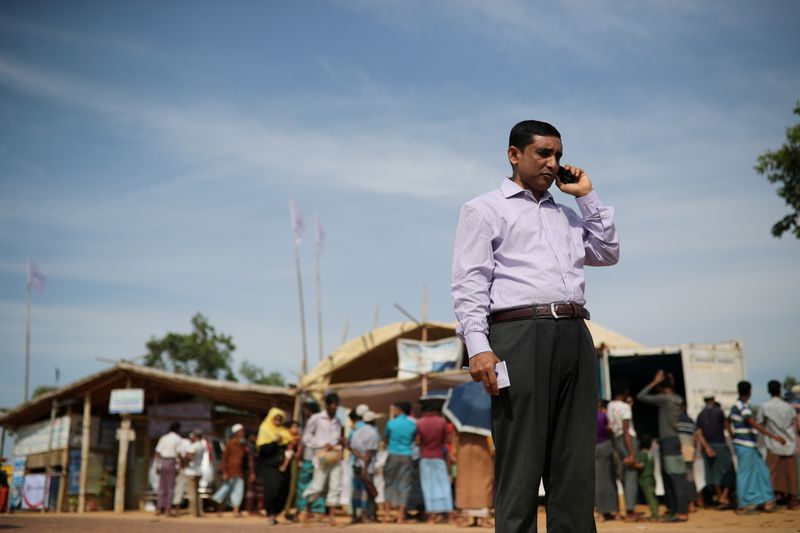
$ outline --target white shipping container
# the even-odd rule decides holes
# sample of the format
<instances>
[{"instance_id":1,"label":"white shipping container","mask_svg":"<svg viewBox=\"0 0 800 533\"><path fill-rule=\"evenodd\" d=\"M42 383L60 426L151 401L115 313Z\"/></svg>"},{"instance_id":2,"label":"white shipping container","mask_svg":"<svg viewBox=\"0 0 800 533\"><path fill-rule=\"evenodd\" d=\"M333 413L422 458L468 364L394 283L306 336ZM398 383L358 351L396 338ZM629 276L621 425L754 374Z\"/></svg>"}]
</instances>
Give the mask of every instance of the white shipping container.
<instances>
[{"instance_id":1,"label":"white shipping container","mask_svg":"<svg viewBox=\"0 0 800 533\"><path fill-rule=\"evenodd\" d=\"M703 398L712 394L727 414L738 398L737 383L747 378L741 342L735 340L716 343L697 343L650 347L615 349L606 349L599 358L600 398L611 399L612 384L619 379L625 382L634 396L653 379L656 372L661 369L674 374L676 381L676 392L685 399L689 416L695 420L704 406ZM657 494L663 494L658 453L657 434L657 409L640 403L634 405L634 426L638 434L648 433L654 438L653 449L656 468ZM694 463L695 481L698 491L706 485L702 454L699 449Z\"/></svg>"}]
</instances>

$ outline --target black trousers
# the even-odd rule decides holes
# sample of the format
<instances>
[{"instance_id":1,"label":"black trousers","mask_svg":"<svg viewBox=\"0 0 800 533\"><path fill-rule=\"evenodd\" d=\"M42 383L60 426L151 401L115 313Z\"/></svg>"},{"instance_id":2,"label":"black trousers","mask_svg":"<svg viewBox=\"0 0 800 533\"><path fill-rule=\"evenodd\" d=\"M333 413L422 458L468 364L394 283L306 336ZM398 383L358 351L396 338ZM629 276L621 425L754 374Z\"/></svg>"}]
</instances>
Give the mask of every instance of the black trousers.
<instances>
[{"instance_id":1,"label":"black trousers","mask_svg":"<svg viewBox=\"0 0 800 533\"><path fill-rule=\"evenodd\" d=\"M511 385L492 399L492 430L496 448L496 531L504 533L528 533L537 531L538 490L541 479L546 490L547 532L591 533L596 531L593 513L595 488L594 471L596 420L598 398L597 357L589 330L582 319L539 319L494 323L490 328L489 340L494 353L507 364Z\"/></svg>"},{"instance_id":2,"label":"black trousers","mask_svg":"<svg viewBox=\"0 0 800 533\"><path fill-rule=\"evenodd\" d=\"M688 514L688 489L686 471L686 464L682 455L679 437L671 436L659 440L662 479L665 495L665 502L668 514Z\"/></svg>"}]
</instances>

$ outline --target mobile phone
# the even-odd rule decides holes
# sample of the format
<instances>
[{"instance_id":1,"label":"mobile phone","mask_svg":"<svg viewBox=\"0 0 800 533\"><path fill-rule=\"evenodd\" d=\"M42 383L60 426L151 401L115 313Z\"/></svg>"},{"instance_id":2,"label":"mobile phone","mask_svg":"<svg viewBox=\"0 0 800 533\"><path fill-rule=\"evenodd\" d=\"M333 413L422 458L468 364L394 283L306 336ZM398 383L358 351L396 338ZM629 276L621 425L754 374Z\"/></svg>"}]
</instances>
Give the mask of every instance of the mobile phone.
<instances>
[{"instance_id":1,"label":"mobile phone","mask_svg":"<svg viewBox=\"0 0 800 533\"><path fill-rule=\"evenodd\" d=\"M567 170L561 165L558 170L558 176L562 183L573 183L576 181L576 177Z\"/></svg>"}]
</instances>

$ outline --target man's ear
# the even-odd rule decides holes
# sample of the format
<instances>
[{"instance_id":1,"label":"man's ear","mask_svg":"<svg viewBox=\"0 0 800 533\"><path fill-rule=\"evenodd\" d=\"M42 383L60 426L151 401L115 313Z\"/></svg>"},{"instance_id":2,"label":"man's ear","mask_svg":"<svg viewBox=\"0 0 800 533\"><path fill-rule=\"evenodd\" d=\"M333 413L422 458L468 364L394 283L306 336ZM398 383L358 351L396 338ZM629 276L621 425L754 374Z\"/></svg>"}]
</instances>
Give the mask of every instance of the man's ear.
<instances>
[{"instance_id":1,"label":"man's ear","mask_svg":"<svg viewBox=\"0 0 800 533\"><path fill-rule=\"evenodd\" d=\"M508 159L511 165L515 166L518 164L522 154L522 151L518 148L514 146L509 146L507 153Z\"/></svg>"}]
</instances>

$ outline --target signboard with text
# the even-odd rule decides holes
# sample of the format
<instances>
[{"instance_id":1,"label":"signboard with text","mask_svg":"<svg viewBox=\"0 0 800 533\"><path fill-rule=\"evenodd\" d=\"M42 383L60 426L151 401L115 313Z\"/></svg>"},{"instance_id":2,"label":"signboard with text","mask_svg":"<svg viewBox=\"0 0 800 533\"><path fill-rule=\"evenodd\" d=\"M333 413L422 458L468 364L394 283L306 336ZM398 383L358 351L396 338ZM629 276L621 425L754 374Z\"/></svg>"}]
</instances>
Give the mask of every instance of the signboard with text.
<instances>
[{"instance_id":1,"label":"signboard with text","mask_svg":"<svg viewBox=\"0 0 800 533\"><path fill-rule=\"evenodd\" d=\"M463 346L461 341L457 336L436 341L425 342L408 339L397 339L398 365L398 378L408 378L426 374L456 369L462 358Z\"/></svg>"},{"instance_id":2,"label":"signboard with text","mask_svg":"<svg viewBox=\"0 0 800 533\"><path fill-rule=\"evenodd\" d=\"M127 389L112 389L109 404L109 412L112 414L125 414L140 413L144 412L144 389L138 389L131 388Z\"/></svg>"}]
</instances>

